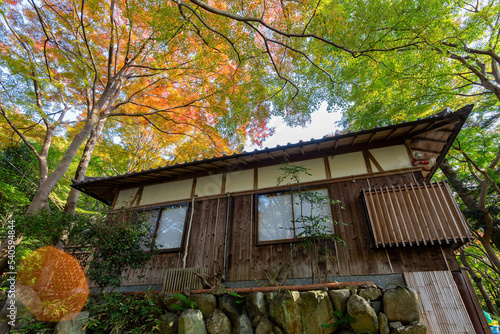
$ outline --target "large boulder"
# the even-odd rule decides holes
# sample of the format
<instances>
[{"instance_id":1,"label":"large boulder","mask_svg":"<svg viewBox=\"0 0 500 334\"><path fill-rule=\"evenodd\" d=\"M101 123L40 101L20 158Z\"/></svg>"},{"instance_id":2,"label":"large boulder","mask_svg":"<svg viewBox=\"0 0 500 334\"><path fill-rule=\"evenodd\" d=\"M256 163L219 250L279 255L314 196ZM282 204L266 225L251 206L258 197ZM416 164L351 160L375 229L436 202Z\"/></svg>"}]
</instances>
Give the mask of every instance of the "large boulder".
<instances>
[{"instance_id":1,"label":"large boulder","mask_svg":"<svg viewBox=\"0 0 500 334\"><path fill-rule=\"evenodd\" d=\"M357 295L351 295L347 303L347 314L356 320L350 323L351 328L356 332L362 332L360 333L371 332L378 332L379 328L377 315L373 309L367 301L363 298Z\"/></svg>"},{"instance_id":2,"label":"large boulder","mask_svg":"<svg viewBox=\"0 0 500 334\"><path fill-rule=\"evenodd\" d=\"M255 316L264 316L268 314L267 309L267 305L264 293L260 292L252 292L247 294L245 299L246 305L247 310L249 317L252 321Z\"/></svg>"},{"instance_id":3,"label":"large boulder","mask_svg":"<svg viewBox=\"0 0 500 334\"><path fill-rule=\"evenodd\" d=\"M420 321L420 316L417 293L413 289L406 287L398 287L396 288L386 290L383 296L383 306L384 312L390 322L395 322L397 321L408 324L414 321Z\"/></svg>"},{"instance_id":4,"label":"large boulder","mask_svg":"<svg viewBox=\"0 0 500 334\"><path fill-rule=\"evenodd\" d=\"M404 327L402 323L400 322L389 322L388 325L390 330L392 330L402 327Z\"/></svg>"},{"instance_id":5,"label":"large boulder","mask_svg":"<svg viewBox=\"0 0 500 334\"><path fill-rule=\"evenodd\" d=\"M89 312L81 312L77 314L69 314L58 323L55 328L54 333L57 334L82 334L86 333L86 329L84 329L86 323L89 317Z\"/></svg>"},{"instance_id":6,"label":"large boulder","mask_svg":"<svg viewBox=\"0 0 500 334\"><path fill-rule=\"evenodd\" d=\"M219 298L219 309L225 313L230 320L233 325L235 325L238 317L243 311L243 303L238 302L242 299L229 294L225 294Z\"/></svg>"},{"instance_id":7,"label":"large boulder","mask_svg":"<svg viewBox=\"0 0 500 334\"><path fill-rule=\"evenodd\" d=\"M281 329L287 334L296 334L303 333L302 325L300 317L300 293L297 291L291 291L288 293L268 293L266 297L269 307L269 314L273 321L278 324ZM277 331L274 328L273 331Z\"/></svg>"},{"instance_id":8,"label":"large boulder","mask_svg":"<svg viewBox=\"0 0 500 334\"><path fill-rule=\"evenodd\" d=\"M215 296L212 294L194 294L189 296L189 300L196 303L202 312L204 319L207 319L209 315L213 312L217 305L217 301Z\"/></svg>"},{"instance_id":9,"label":"large boulder","mask_svg":"<svg viewBox=\"0 0 500 334\"><path fill-rule=\"evenodd\" d=\"M161 294L152 293L148 291L148 292L145 293L144 297L145 299L150 301L155 304L158 308L162 309L164 306L162 298L160 295Z\"/></svg>"},{"instance_id":10,"label":"large boulder","mask_svg":"<svg viewBox=\"0 0 500 334\"><path fill-rule=\"evenodd\" d=\"M390 332L388 324L388 320L384 313L380 313L378 314L379 328L379 333L382 334L389 334Z\"/></svg>"},{"instance_id":11,"label":"large boulder","mask_svg":"<svg viewBox=\"0 0 500 334\"><path fill-rule=\"evenodd\" d=\"M179 320L177 315L173 313L165 313L167 314L160 315L159 320L161 321L159 325L159 333L162 334L174 334L178 333L178 320Z\"/></svg>"},{"instance_id":12,"label":"large boulder","mask_svg":"<svg viewBox=\"0 0 500 334\"><path fill-rule=\"evenodd\" d=\"M268 317L264 316L260 321L257 326L255 332L255 334L272 334L273 332L273 325L271 321L270 321Z\"/></svg>"},{"instance_id":13,"label":"large boulder","mask_svg":"<svg viewBox=\"0 0 500 334\"><path fill-rule=\"evenodd\" d=\"M301 302L300 304L302 328L305 333L332 333L336 330L335 326L327 328L322 327L322 324L330 324L334 323L338 320L333 314L333 306L328 295L327 291L318 291L308 291L300 293Z\"/></svg>"},{"instance_id":14,"label":"large boulder","mask_svg":"<svg viewBox=\"0 0 500 334\"><path fill-rule=\"evenodd\" d=\"M391 334L426 334L427 332L426 326L422 324L418 323L418 324L406 326L404 327L400 327L391 332Z\"/></svg>"},{"instance_id":15,"label":"large boulder","mask_svg":"<svg viewBox=\"0 0 500 334\"><path fill-rule=\"evenodd\" d=\"M278 326L273 326L273 334L285 334L283 330Z\"/></svg>"},{"instance_id":16,"label":"large boulder","mask_svg":"<svg viewBox=\"0 0 500 334\"><path fill-rule=\"evenodd\" d=\"M246 314L243 314L239 315L236 321L234 333L237 334L253 334L253 328L251 323L247 315Z\"/></svg>"},{"instance_id":17,"label":"large boulder","mask_svg":"<svg viewBox=\"0 0 500 334\"><path fill-rule=\"evenodd\" d=\"M196 309L185 309L181 314L179 318L178 327L178 334L205 334L207 333L205 325L203 320L203 316L200 310Z\"/></svg>"},{"instance_id":18,"label":"large boulder","mask_svg":"<svg viewBox=\"0 0 500 334\"><path fill-rule=\"evenodd\" d=\"M340 311L345 314L347 307L347 299L348 301L350 294L351 296L350 290L346 289L339 289L337 290L330 290L328 293L331 300L336 311Z\"/></svg>"},{"instance_id":19,"label":"large boulder","mask_svg":"<svg viewBox=\"0 0 500 334\"><path fill-rule=\"evenodd\" d=\"M223 312L216 308L208 317L206 321L206 328L209 334L232 334L232 327L231 323L229 319Z\"/></svg>"},{"instance_id":20,"label":"large boulder","mask_svg":"<svg viewBox=\"0 0 500 334\"><path fill-rule=\"evenodd\" d=\"M180 309L175 307L183 307L186 305L179 298L178 293L173 293L169 292L167 293L160 293L158 297L158 298L162 303L167 310L171 312L176 312ZM177 305L178 306L173 306L173 305Z\"/></svg>"},{"instance_id":21,"label":"large boulder","mask_svg":"<svg viewBox=\"0 0 500 334\"><path fill-rule=\"evenodd\" d=\"M369 288L363 288L358 290L358 295L362 297L367 300L373 301L377 299L382 296L382 292L376 287L371 287Z\"/></svg>"}]
</instances>

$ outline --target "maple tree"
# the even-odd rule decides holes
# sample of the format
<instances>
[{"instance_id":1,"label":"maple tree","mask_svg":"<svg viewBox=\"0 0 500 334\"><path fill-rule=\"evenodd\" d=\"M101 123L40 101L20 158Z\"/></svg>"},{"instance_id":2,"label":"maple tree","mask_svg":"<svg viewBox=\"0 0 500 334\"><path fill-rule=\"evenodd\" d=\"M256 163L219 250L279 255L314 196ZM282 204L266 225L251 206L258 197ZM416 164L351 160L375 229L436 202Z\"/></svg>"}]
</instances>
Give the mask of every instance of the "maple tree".
<instances>
[{"instance_id":1,"label":"maple tree","mask_svg":"<svg viewBox=\"0 0 500 334\"><path fill-rule=\"evenodd\" d=\"M31 113L32 121L44 123L44 144L41 151L33 150L41 164L40 187L28 210L32 213L46 205L48 195L68 167L78 148L90 135L88 152L82 161L77 179L82 177L95 143L101 131L98 123L110 117L142 117L159 131L158 123L178 122L177 117L201 120L205 124L211 124L222 134L250 134L262 128L263 123L247 127L252 119L266 119L270 114L283 115L291 122L298 122L324 100L334 101L332 77L322 65L319 53L333 49L353 56L382 50L362 47L351 49L326 36L331 32L326 28L325 15L330 9L312 1L299 4L274 1L261 3L249 2L243 5L229 2L206 3L199 1L132 2L111 0L82 2L62 1L25 2L13 1L2 5L2 67L8 69L4 74L1 107L2 114L28 147L30 143L12 120L15 113ZM57 168L49 174L46 164L47 151L54 132L66 119L69 111L80 114L79 126ZM396 50L410 45L404 41L386 50ZM320 30L320 35L309 32ZM205 116L195 118L194 114Z\"/></svg>"},{"instance_id":2,"label":"maple tree","mask_svg":"<svg viewBox=\"0 0 500 334\"><path fill-rule=\"evenodd\" d=\"M194 38L195 32L184 28L186 22L178 15L169 15L168 11L177 10L176 6L165 6L161 12L155 2L102 1L76 2L66 1L22 2L0 3L0 12L2 20L0 43L1 78L0 109L3 119L37 158L39 166L38 189L26 212L33 213L48 206L49 195L68 169L80 147L89 136L77 174L77 178L83 177L100 133L109 117L133 117L143 120L162 133L188 134L196 130L196 138L203 134L218 150L225 151L228 145L216 128L221 118L229 117L226 104L239 94L255 95L257 104L260 86L251 85L227 54L202 40ZM65 130L71 137L62 157L58 159L55 167L49 171L49 151L55 136L60 135ZM251 116L247 115L240 115L240 123L227 123L245 129L245 123ZM160 15L167 28L157 25ZM239 110L230 110L237 116Z\"/></svg>"},{"instance_id":3,"label":"maple tree","mask_svg":"<svg viewBox=\"0 0 500 334\"><path fill-rule=\"evenodd\" d=\"M187 127L196 128L202 132L207 125L215 126L222 115L224 92L229 87L237 87L238 79L230 59L220 52L191 37L192 31L183 29L184 22L176 16L166 15L173 18L167 29L154 25L158 18L149 14L158 12L155 3L110 2L74 2L10 3L2 8L3 26L2 65L5 70L2 77L1 113L11 127L38 158L40 167L39 187L28 211L33 212L46 205L49 193L67 169L80 145L91 135L79 170L86 169L85 162L91 156L94 146L107 118L128 116L139 117L153 125L158 130L170 133L168 122L176 125L175 133L188 133ZM63 125L73 125L73 136L64 156L55 170L50 173L47 164L48 153L54 134ZM29 115L33 125L39 123L44 124L36 139L26 135L15 119L21 113ZM81 114L77 124L66 120L69 112ZM210 137L212 143L227 146L219 135ZM32 145L32 139L43 143L39 150ZM167 6L166 11L177 9Z\"/></svg>"}]
</instances>

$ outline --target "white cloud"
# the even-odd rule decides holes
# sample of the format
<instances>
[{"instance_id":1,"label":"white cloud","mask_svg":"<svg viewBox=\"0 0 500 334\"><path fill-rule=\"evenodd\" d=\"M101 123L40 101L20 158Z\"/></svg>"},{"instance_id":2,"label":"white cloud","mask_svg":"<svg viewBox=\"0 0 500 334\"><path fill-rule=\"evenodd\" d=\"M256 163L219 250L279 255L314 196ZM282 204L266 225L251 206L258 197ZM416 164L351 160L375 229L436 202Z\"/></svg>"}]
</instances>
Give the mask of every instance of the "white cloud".
<instances>
[{"instance_id":1,"label":"white cloud","mask_svg":"<svg viewBox=\"0 0 500 334\"><path fill-rule=\"evenodd\" d=\"M264 141L262 148L266 147L271 148L275 147L278 145L285 145L288 143L296 143L301 140L306 141L313 139L319 139L328 134L333 134L337 129L341 129L335 123L340 120L341 116L342 116L340 112L332 113L328 113L326 109L326 103L323 103L320 108L311 114L311 123L304 127L290 127L286 125L281 117L272 117L269 125L275 128L275 133ZM245 152L262 149L256 145L251 145L247 142L245 146Z\"/></svg>"}]
</instances>

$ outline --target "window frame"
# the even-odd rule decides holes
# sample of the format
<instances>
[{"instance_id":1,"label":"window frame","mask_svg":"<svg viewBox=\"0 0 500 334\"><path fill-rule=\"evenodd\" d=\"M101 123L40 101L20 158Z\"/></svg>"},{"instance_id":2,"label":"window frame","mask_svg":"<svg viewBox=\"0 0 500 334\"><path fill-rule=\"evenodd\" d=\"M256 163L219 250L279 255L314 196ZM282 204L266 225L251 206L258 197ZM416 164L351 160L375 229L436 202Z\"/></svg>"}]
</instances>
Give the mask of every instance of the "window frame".
<instances>
[{"instance_id":1,"label":"window frame","mask_svg":"<svg viewBox=\"0 0 500 334\"><path fill-rule=\"evenodd\" d=\"M153 222L151 225L154 229L151 235L152 241L152 245L150 249L145 251L151 252L153 251L155 246L156 246L156 242L160 225L161 217L161 213L166 209L173 207L186 205L186 211L184 220L180 246L173 248L159 248L157 251L160 253L167 253L180 252L184 249L186 236L186 227L188 220L190 214L191 208L190 202L180 202L182 203L177 203L151 207L139 211L147 214L148 212L157 211L158 213L153 226Z\"/></svg>"},{"instance_id":2,"label":"window frame","mask_svg":"<svg viewBox=\"0 0 500 334\"><path fill-rule=\"evenodd\" d=\"M297 237L295 224L296 223L292 222L294 226L293 230L294 236L293 238L279 239L260 241L259 238L260 225L259 212L259 196L272 194L283 193L287 193L291 196L292 204L292 220L295 220L295 214L293 198L293 193L298 191L300 189L298 187L290 188L254 193L254 208L255 226L254 237L255 245L261 246L266 245L289 243L296 243L302 241L305 237ZM328 185L323 186L318 186L302 188L301 191L312 191L325 189L328 193L329 198L331 198L331 194ZM334 211L332 206L333 205L329 204L332 221L333 223L333 215ZM335 224L333 224L332 230L335 235Z\"/></svg>"}]
</instances>

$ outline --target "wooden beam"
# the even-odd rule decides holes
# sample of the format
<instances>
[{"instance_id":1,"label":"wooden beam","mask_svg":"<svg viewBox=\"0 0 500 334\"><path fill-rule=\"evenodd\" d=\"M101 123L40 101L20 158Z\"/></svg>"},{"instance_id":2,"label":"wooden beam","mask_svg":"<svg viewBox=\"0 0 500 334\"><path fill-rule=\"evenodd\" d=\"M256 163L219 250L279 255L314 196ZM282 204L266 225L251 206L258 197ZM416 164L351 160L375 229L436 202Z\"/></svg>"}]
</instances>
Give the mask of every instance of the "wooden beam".
<instances>
[{"instance_id":1,"label":"wooden beam","mask_svg":"<svg viewBox=\"0 0 500 334\"><path fill-rule=\"evenodd\" d=\"M193 180L191 192L191 198L194 198L196 191L197 178L194 178Z\"/></svg>"},{"instance_id":2,"label":"wooden beam","mask_svg":"<svg viewBox=\"0 0 500 334\"><path fill-rule=\"evenodd\" d=\"M438 143L445 144L448 142L446 140L434 139L422 137L414 137L411 139L422 141L426 141Z\"/></svg>"},{"instance_id":3,"label":"wooden beam","mask_svg":"<svg viewBox=\"0 0 500 334\"><path fill-rule=\"evenodd\" d=\"M357 134L356 136L354 136L352 143L351 142L350 147L353 147L355 145L356 141L358 138Z\"/></svg>"},{"instance_id":4,"label":"wooden beam","mask_svg":"<svg viewBox=\"0 0 500 334\"><path fill-rule=\"evenodd\" d=\"M393 137L392 136L396 133L397 129L398 128L394 128L389 135L389 136L384 139L385 140L391 140L389 139Z\"/></svg>"},{"instance_id":5,"label":"wooden beam","mask_svg":"<svg viewBox=\"0 0 500 334\"><path fill-rule=\"evenodd\" d=\"M370 144L374 138L377 133L378 132L373 132L370 137L368 143Z\"/></svg>"},{"instance_id":6,"label":"wooden beam","mask_svg":"<svg viewBox=\"0 0 500 334\"><path fill-rule=\"evenodd\" d=\"M452 125L453 123L445 121L440 122L442 123L432 124L432 123L424 129L418 130L408 134L410 136L418 136L424 133L431 131L435 131L441 129L440 132L441 131L449 131L450 133L454 131L450 130L448 130L442 129L441 128ZM459 121L459 119L456 120Z\"/></svg>"},{"instance_id":7,"label":"wooden beam","mask_svg":"<svg viewBox=\"0 0 500 334\"><path fill-rule=\"evenodd\" d=\"M239 163L243 163L241 164L247 165L248 163L241 159L240 158L236 158L236 161Z\"/></svg>"},{"instance_id":8,"label":"wooden beam","mask_svg":"<svg viewBox=\"0 0 500 334\"><path fill-rule=\"evenodd\" d=\"M368 158L373 162L375 166L378 170L379 172L383 172L384 170L375 158L371 153L369 150L367 150Z\"/></svg>"},{"instance_id":9,"label":"wooden beam","mask_svg":"<svg viewBox=\"0 0 500 334\"><path fill-rule=\"evenodd\" d=\"M252 157L254 159L258 162L262 161L260 159L256 157L257 156L253 154Z\"/></svg>"},{"instance_id":10,"label":"wooden beam","mask_svg":"<svg viewBox=\"0 0 500 334\"><path fill-rule=\"evenodd\" d=\"M370 161L369 157L369 153L368 150L364 150L362 151L365 163L366 169L367 167L367 172L371 174L373 171Z\"/></svg>"},{"instance_id":11,"label":"wooden beam","mask_svg":"<svg viewBox=\"0 0 500 334\"><path fill-rule=\"evenodd\" d=\"M324 162L326 174L327 179L331 179L332 178L331 173L331 171L329 161L329 157L327 156L324 157Z\"/></svg>"}]
</instances>

